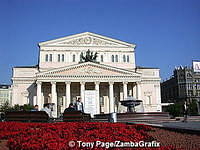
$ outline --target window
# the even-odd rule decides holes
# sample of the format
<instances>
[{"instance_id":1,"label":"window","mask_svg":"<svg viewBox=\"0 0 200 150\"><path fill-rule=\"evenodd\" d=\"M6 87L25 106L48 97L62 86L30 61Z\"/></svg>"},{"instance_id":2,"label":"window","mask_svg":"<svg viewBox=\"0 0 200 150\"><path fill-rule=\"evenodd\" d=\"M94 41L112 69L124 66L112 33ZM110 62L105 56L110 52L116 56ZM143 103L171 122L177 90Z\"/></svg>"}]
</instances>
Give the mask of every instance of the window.
<instances>
[{"instance_id":1,"label":"window","mask_svg":"<svg viewBox=\"0 0 200 150\"><path fill-rule=\"evenodd\" d=\"M114 55L112 55L112 62L114 62Z\"/></svg>"},{"instance_id":2,"label":"window","mask_svg":"<svg viewBox=\"0 0 200 150\"><path fill-rule=\"evenodd\" d=\"M101 55L101 62L103 62L103 55Z\"/></svg>"},{"instance_id":3,"label":"window","mask_svg":"<svg viewBox=\"0 0 200 150\"><path fill-rule=\"evenodd\" d=\"M52 62L52 54L50 54L49 57L49 61Z\"/></svg>"},{"instance_id":4,"label":"window","mask_svg":"<svg viewBox=\"0 0 200 150\"><path fill-rule=\"evenodd\" d=\"M58 54L58 62L60 62L60 54Z\"/></svg>"},{"instance_id":5,"label":"window","mask_svg":"<svg viewBox=\"0 0 200 150\"><path fill-rule=\"evenodd\" d=\"M73 62L77 61L75 59L75 54L73 54Z\"/></svg>"},{"instance_id":6,"label":"window","mask_svg":"<svg viewBox=\"0 0 200 150\"><path fill-rule=\"evenodd\" d=\"M127 62L129 62L129 55L127 55Z\"/></svg>"},{"instance_id":7,"label":"window","mask_svg":"<svg viewBox=\"0 0 200 150\"><path fill-rule=\"evenodd\" d=\"M81 53L80 56L80 62L83 62L82 55Z\"/></svg>"},{"instance_id":8,"label":"window","mask_svg":"<svg viewBox=\"0 0 200 150\"><path fill-rule=\"evenodd\" d=\"M115 61L118 62L118 55L115 55Z\"/></svg>"},{"instance_id":9,"label":"window","mask_svg":"<svg viewBox=\"0 0 200 150\"><path fill-rule=\"evenodd\" d=\"M123 62L126 62L126 57L127 56L123 55Z\"/></svg>"},{"instance_id":10,"label":"window","mask_svg":"<svg viewBox=\"0 0 200 150\"><path fill-rule=\"evenodd\" d=\"M45 61L48 62L48 54L46 54L45 57Z\"/></svg>"},{"instance_id":11,"label":"window","mask_svg":"<svg viewBox=\"0 0 200 150\"><path fill-rule=\"evenodd\" d=\"M62 62L64 62L64 54L62 54Z\"/></svg>"}]
</instances>

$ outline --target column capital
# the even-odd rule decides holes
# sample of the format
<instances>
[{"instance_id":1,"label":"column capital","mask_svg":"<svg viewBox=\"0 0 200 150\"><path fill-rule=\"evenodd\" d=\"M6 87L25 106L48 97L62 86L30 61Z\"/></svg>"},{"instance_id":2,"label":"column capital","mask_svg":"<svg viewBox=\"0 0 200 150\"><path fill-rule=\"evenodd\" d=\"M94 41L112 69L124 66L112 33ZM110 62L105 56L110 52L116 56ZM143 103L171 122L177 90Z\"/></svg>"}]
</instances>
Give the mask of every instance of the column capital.
<instances>
[{"instance_id":1,"label":"column capital","mask_svg":"<svg viewBox=\"0 0 200 150\"><path fill-rule=\"evenodd\" d=\"M54 84L56 84L56 81L51 81L52 86Z\"/></svg>"},{"instance_id":2,"label":"column capital","mask_svg":"<svg viewBox=\"0 0 200 150\"><path fill-rule=\"evenodd\" d=\"M114 83L114 81L110 81L109 84L109 85L113 85Z\"/></svg>"},{"instance_id":3,"label":"column capital","mask_svg":"<svg viewBox=\"0 0 200 150\"><path fill-rule=\"evenodd\" d=\"M67 84L71 84L71 81L65 81L66 86Z\"/></svg>"},{"instance_id":4,"label":"column capital","mask_svg":"<svg viewBox=\"0 0 200 150\"><path fill-rule=\"evenodd\" d=\"M85 85L86 82L85 81L81 81L80 83L81 85Z\"/></svg>"},{"instance_id":5,"label":"column capital","mask_svg":"<svg viewBox=\"0 0 200 150\"><path fill-rule=\"evenodd\" d=\"M40 84L41 86L42 82L43 81L36 81L36 84Z\"/></svg>"},{"instance_id":6,"label":"column capital","mask_svg":"<svg viewBox=\"0 0 200 150\"><path fill-rule=\"evenodd\" d=\"M128 84L128 81L124 81L123 84Z\"/></svg>"},{"instance_id":7,"label":"column capital","mask_svg":"<svg viewBox=\"0 0 200 150\"><path fill-rule=\"evenodd\" d=\"M97 81L96 80L95 85L99 85L100 83L101 82Z\"/></svg>"},{"instance_id":8,"label":"column capital","mask_svg":"<svg viewBox=\"0 0 200 150\"><path fill-rule=\"evenodd\" d=\"M139 82L136 82L136 84L141 84L141 81L137 81Z\"/></svg>"}]
</instances>

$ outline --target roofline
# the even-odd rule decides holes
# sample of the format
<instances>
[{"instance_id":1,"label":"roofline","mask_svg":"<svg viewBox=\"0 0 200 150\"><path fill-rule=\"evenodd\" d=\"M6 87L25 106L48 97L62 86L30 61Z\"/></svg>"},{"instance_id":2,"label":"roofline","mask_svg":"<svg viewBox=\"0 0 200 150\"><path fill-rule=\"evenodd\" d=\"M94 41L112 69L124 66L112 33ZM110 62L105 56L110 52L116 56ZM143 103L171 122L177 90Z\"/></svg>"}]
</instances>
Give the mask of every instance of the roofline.
<instances>
[{"instance_id":1,"label":"roofline","mask_svg":"<svg viewBox=\"0 0 200 150\"><path fill-rule=\"evenodd\" d=\"M68 37L70 38L71 36L73 39L73 36L78 36L82 34L92 34L98 36L103 36L101 37L112 39L116 41L117 42L123 43L128 45L134 48L136 48L136 44L132 43L131 43L117 39L112 37L106 36L92 32L80 32L82 33L73 34L66 36L50 40L45 41L38 43L38 45L39 47L43 45L48 43L49 42L53 42L59 40L63 40Z\"/></svg>"},{"instance_id":2,"label":"roofline","mask_svg":"<svg viewBox=\"0 0 200 150\"><path fill-rule=\"evenodd\" d=\"M12 68L38 68L38 65L34 65L36 66L15 66Z\"/></svg>"},{"instance_id":3,"label":"roofline","mask_svg":"<svg viewBox=\"0 0 200 150\"><path fill-rule=\"evenodd\" d=\"M148 67L136 66L136 69L159 69L161 68L152 67Z\"/></svg>"}]
</instances>

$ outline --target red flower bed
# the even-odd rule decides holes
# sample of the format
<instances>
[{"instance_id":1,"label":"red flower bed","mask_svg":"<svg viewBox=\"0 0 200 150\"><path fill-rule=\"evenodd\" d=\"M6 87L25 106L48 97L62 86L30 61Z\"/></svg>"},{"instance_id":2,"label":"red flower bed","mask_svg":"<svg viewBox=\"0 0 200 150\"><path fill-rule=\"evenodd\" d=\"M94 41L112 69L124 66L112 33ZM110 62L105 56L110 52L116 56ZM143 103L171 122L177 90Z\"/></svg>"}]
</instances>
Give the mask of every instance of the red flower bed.
<instances>
[{"instance_id":1,"label":"red flower bed","mask_svg":"<svg viewBox=\"0 0 200 150\"><path fill-rule=\"evenodd\" d=\"M91 147L84 147L83 144L81 148L77 141L90 142L100 141L103 142L112 142L116 141L127 142L131 142L129 141L136 142L143 141L150 142L155 140L145 132L151 129L150 127L142 125L127 125L120 123L82 123L78 122L68 123L28 123L6 122L2 122L0 125L0 140L8 140L7 146L12 150L56 150L79 149L91 149ZM171 147L160 147L154 149L170 150L174 148ZM106 146L100 146L99 147L95 147L92 149L106 149ZM69 141L75 141L75 146L74 143L69 144ZM139 148L142 149L153 149L155 148ZM117 149L122 149L120 148L114 148Z\"/></svg>"}]
</instances>

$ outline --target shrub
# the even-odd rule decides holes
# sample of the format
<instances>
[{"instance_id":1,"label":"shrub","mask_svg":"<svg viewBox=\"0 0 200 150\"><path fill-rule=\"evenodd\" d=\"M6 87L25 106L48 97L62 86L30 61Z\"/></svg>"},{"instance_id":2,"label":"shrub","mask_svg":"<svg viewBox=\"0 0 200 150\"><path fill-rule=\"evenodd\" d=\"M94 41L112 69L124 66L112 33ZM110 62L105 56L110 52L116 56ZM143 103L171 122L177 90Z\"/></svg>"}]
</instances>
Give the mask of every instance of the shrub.
<instances>
[{"instance_id":1,"label":"shrub","mask_svg":"<svg viewBox=\"0 0 200 150\"><path fill-rule=\"evenodd\" d=\"M178 103L176 104L169 105L168 109L167 107L167 111L170 112L168 113L174 117L181 116L183 116L183 104L181 104Z\"/></svg>"}]
</instances>

